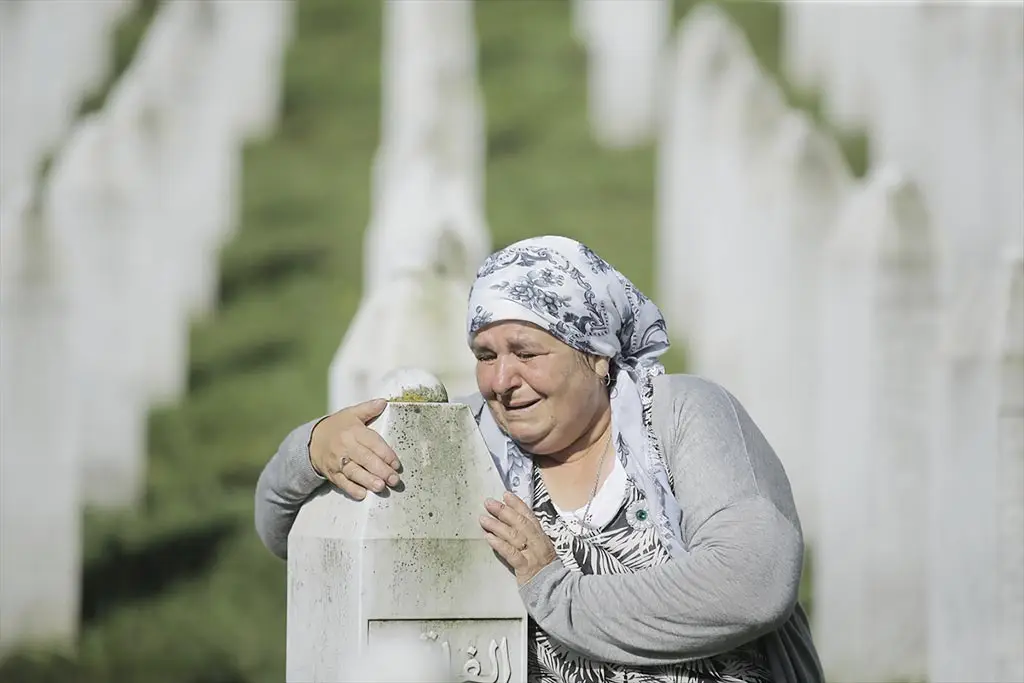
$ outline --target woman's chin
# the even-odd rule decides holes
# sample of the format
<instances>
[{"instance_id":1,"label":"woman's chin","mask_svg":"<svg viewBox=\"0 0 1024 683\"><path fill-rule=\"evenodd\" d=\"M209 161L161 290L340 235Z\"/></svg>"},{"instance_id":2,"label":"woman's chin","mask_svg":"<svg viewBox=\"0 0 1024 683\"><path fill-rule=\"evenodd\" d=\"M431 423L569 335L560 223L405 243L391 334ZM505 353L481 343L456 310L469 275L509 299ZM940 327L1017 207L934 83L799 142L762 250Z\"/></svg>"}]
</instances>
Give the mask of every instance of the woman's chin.
<instances>
[{"instance_id":1,"label":"woman's chin","mask_svg":"<svg viewBox=\"0 0 1024 683\"><path fill-rule=\"evenodd\" d=\"M539 430L528 425L518 424L512 423L508 429L508 436L514 441L523 449L535 454L535 447L540 446L544 438L545 434Z\"/></svg>"}]
</instances>

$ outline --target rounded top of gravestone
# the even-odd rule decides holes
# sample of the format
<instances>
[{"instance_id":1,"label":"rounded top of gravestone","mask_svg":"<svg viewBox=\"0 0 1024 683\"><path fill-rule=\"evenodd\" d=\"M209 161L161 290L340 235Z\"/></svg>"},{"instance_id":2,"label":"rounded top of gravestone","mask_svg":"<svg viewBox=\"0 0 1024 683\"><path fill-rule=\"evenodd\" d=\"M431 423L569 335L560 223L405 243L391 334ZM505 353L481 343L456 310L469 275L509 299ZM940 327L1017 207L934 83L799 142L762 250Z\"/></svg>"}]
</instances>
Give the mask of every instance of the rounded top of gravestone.
<instances>
[{"instance_id":1,"label":"rounded top of gravestone","mask_svg":"<svg viewBox=\"0 0 1024 683\"><path fill-rule=\"evenodd\" d=\"M390 402L441 403L448 403L448 397L446 389L439 379L427 371L411 368L400 368L390 372L382 379L378 394Z\"/></svg>"}]
</instances>

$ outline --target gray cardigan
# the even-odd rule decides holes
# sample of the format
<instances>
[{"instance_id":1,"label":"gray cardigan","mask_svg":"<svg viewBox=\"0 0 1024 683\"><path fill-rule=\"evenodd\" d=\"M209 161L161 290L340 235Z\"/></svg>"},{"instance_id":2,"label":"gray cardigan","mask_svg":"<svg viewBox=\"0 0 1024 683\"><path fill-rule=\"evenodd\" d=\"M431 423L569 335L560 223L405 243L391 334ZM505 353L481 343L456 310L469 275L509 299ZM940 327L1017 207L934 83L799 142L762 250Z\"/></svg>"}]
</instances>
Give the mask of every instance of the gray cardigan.
<instances>
[{"instance_id":1,"label":"gray cardigan","mask_svg":"<svg viewBox=\"0 0 1024 683\"><path fill-rule=\"evenodd\" d=\"M554 561L520 589L529 614L552 638L595 660L643 666L680 662L722 653L754 639L761 639L776 683L820 683L823 677L804 612L797 603L803 556L802 534L786 473L771 447L737 400L718 385L691 375L667 375L656 378L653 420L674 480L674 491L683 513L682 534L688 553L665 564L635 574L587 576L570 572ZM268 550L285 559L288 534L301 504L325 482L311 467L307 449L315 420L299 427L287 436L262 473L256 488L255 513L256 529ZM479 404L477 396L466 403Z\"/></svg>"}]
</instances>

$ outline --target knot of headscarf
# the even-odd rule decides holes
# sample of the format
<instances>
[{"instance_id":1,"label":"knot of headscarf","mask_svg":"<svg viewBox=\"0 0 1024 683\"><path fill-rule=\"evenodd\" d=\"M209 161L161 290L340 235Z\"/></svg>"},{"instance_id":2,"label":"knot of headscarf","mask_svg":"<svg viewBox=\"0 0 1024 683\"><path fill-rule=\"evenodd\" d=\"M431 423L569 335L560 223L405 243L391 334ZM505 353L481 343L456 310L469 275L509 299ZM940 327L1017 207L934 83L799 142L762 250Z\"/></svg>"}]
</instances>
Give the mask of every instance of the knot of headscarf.
<instances>
[{"instance_id":1,"label":"knot of headscarf","mask_svg":"<svg viewBox=\"0 0 1024 683\"><path fill-rule=\"evenodd\" d=\"M665 370L658 359L669 347L665 321L659 309L632 282L586 246L566 237L548 236L523 240L494 253L481 265L470 293L467 326L469 342L481 328L500 321L530 322L576 350L609 358L614 378L611 401L613 435L617 456L631 482L644 491L652 521L674 555L681 550L680 511L672 491L669 473L652 423L653 378ZM493 458L507 488L532 505L532 463L515 442L502 433L488 411L482 411L481 424Z\"/></svg>"}]
</instances>

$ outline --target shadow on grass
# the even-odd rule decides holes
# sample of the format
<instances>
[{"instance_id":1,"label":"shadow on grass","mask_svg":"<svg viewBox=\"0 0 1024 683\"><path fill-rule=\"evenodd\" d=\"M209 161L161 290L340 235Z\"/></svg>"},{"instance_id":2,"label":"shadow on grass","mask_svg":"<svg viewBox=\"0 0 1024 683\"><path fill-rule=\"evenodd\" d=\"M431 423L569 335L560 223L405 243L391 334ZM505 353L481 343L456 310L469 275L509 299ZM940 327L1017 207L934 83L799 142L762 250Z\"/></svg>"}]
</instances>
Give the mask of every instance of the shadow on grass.
<instances>
[{"instance_id":1,"label":"shadow on grass","mask_svg":"<svg viewBox=\"0 0 1024 683\"><path fill-rule=\"evenodd\" d=\"M210 385L233 376L254 372L288 361L298 350L298 345L294 340L271 339L254 343L249 348L233 349L230 354L209 359L203 362L194 362L189 370L188 383L189 391L198 392Z\"/></svg>"},{"instance_id":2,"label":"shadow on grass","mask_svg":"<svg viewBox=\"0 0 1024 683\"><path fill-rule=\"evenodd\" d=\"M299 249L269 251L264 256L245 263L226 263L222 273L219 291L219 305L221 309L229 307L243 295L256 288L269 289L279 285L290 278L322 271L326 265L328 254L324 248L317 246L309 246Z\"/></svg>"},{"instance_id":3,"label":"shadow on grass","mask_svg":"<svg viewBox=\"0 0 1024 683\"><path fill-rule=\"evenodd\" d=\"M138 548L126 548L119 539L111 539L98 559L90 563L83 572L81 615L82 624L86 627L122 605L158 595L177 583L206 574L214 564L221 546L238 528L235 520L219 520L201 527L188 529L156 538Z\"/></svg>"}]
</instances>

